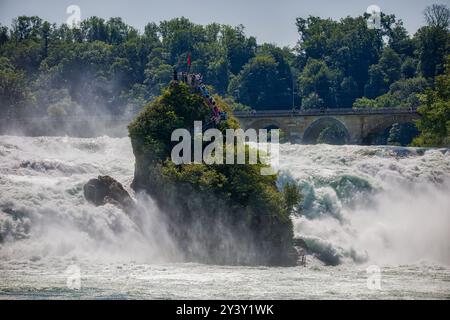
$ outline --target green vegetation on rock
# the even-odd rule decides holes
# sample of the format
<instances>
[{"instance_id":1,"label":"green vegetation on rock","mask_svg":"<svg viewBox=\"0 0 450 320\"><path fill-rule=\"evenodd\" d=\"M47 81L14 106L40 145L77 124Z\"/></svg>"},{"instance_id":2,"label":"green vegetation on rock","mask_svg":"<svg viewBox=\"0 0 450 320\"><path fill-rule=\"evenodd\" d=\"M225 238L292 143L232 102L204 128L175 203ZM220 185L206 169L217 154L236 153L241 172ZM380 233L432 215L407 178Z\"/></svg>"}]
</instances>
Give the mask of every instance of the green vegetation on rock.
<instances>
[{"instance_id":1,"label":"green vegetation on rock","mask_svg":"<svg viewBox=\"0 0 450 320\"><path fill-rule=\"evenodd\" d=\"M143 190L150 194L167 216L167 220L171 231L188 260L212 263L235 264L292 265L296 263L296 256L292 241L293 237L292 223L289 216L294 207L295 193L289 186L283 194L276 187L277 175L267 176L261 175L260 169L265 165L261 163L255 164L189 164L175 165L169 157L174 143L170 141L172 131L179 128L185 128L192 133L194 121L206 121L210 114L210 110L201 97L183 83L172 82L159 98L147 105L141 113L128 127L136 160L135 174L133 185L134 190ZM238 128L237 121L230 115L227 120L220 123L219 128L222 132L229 128ZM228 107L220 97L214 96L220 109L230 111Z\"/></svg>"}]
</instances>

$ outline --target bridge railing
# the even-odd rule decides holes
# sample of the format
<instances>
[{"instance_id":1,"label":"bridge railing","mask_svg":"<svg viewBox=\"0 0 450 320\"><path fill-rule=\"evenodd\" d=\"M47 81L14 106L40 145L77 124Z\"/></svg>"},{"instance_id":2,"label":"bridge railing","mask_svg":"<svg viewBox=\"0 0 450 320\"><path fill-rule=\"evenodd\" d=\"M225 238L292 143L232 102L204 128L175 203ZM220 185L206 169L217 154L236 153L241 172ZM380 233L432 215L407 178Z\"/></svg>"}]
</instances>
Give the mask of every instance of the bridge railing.
<instances>
[{"instance_id":1,"label":"bridge railing","mask_svg":"<svg viewBox=\"0 0 450 320\"><path fill-rule=\"evenodd\" d=\"M366 108L362 109L342 108L336 108L334 109L296 110L261 110L257 111L253 110L249 111L234 111L233 113L237 118L254 117L285 117L304 116L327 115L353 115L376 114L402 114L417 113L417 108L392 108L372 109ZM53 117L49 116L39 117L22 117L15 119L0 118L0 124L3 122L32 122L36 121L41 122L93 122L97 121L108 122L131 122L137 115L82 115L80 116L73 116Z\"/></svg>"},{"instance_id":2,"label":"bridge railing","mask_svg":"<svg viewBox=\"0 0 450 320\"><path fill-rule=\"evenodd\" d=\"M379 109L369 108L354 109L352 108L334 108L332 109L325 109L303 110L264 110L234 111L233 114L237 117L276 117L299 116L327 115L353 115L376 114L400 114L417 113L417 108L377 108Z\"/></svg>"}]
</instances>

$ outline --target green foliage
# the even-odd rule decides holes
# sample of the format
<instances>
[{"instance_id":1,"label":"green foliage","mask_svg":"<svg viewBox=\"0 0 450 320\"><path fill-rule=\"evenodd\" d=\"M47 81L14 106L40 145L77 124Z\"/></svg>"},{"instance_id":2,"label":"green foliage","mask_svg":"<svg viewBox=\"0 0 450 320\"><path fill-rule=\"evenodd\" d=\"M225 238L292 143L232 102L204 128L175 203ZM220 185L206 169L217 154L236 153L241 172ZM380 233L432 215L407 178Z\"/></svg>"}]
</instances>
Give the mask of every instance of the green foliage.
<instances>
[{"instance_id":1,"label":"green foliage","mask_svg":"<svg viewBox=\"0 0 450 320\"><path fill-rule=\"evenodd\" d=\"M417 146L437 146L450 147L450 56L448 56L445 72L444 74L436 77L434 90L429 89L420 97L422 103L418 110L422 117L417 123L417 125L421 133L419 137L414 140L413 144Z\"/></svg>"},{"instance_id":2,"label":"green foliage","mask_svg":"<svg viewBox=\"0 0 450 320\"><path fill-rule=\"evenodd\" d=\"M442 73L444 69L445 58L448 53L450 42L449 43L450 35L449 31L450 19L450 9L443 5L434 5L427 7L424 13L428 25L419 29L416 35L418 46L418 51L420 63L419 65L423 76L427 78L432 78Z\"/></svg>"},{"instance_id":3,"label":"green foliage","mask_svg":"<svg viewBox=\"0 0 450 320\"><path fill-rule=\"evenodd\" d=\"M301 202L302 198L301 191L299 185L293 181L289 182L288 182L283 185L283 194L287 213L288 212L295 212L297 209L298 204Z\"/></svg>"},{"instance_id":4,"label":"green foliage","mask_svg":"<svg viewBox=\"0 0 450 320\"><path fill-rule=\"evenodd\" d=\"M388 92L373 99L370 99L365 97L356 99L355 103L353 104L353 108L416 108L420 105L419 96L428 87L428 83L424 78L416 77L418 78L402 79L392 84Z\"/></svg>"},{"instance_id":5,"label":"green foliage","mask_svg":"<svg viewBox=\"0 0 450 320\"><path fill-rule=\"evenodd\" d=\"M300 41L298 50L301 67L307 65L311 59L319 60L322 71L322 79L324 74L327 79L324 84L318 87L321 92L317 92L324 101L327 107L335 107L339 105L338 96L341 90L339 85L345 77L351 77L356 83L356 88L352 95L359 98L363 92L363 88L368 79L368 70L369 66L378 62L379 57L382 47L381 33L367 28L367 24L365 18L361 16L354 18L349 17L336 21L311 16L307 19L297 18L297 27L300 34ZM308 96L310 92L306 92L303 96ZM319 64L318 61L313 64ZM302 83L300 87L302 90Z\"/></svg>"},{"instance_id":6,"label":"green foliage","mask_svg":"<svg viewBox=\"0 0 450 320\"><path fill-rule=\"evenodd\" d=\"M0 57L0 96L1 106L0 113L2 117L9 118L19 115L25 115L27 109L33 102L34 98L28 89L24 72L16 69L6 57Z\"/></svg>"},{"instance_id":7,"label":"green foliage","mask_svg":"<svg viewBox=\"0 0 450 320\"><path fill-rule=\"evenodd\" d=\"M376 108L377 106L376 101L375 99L371 99L364 97L356 99L356 100L353 105L353 108L357 109L360 108Z\"/></svg>"},{"instance_id":8,"label":"green foliage","mask_svg":"<svg viewBox=\"0 0 450 320\"><path fill-rule=\"evenodd\" d=\"M324 61L313 59L309 59L299 78L299 86L301 89L301 94L303 99L307 98L307 102L302 103L302 107L305 109L319 107L323 105L330 107L332 107L336 105L333 93L333 87L335 87L336 76L336 72L329 69Z\"/></svg>"},{"instance_id":9,"label":"green foliage","mask_svg":"<svg viewBox=\"0 0 450 320\"><path fill-rule=\"evenodd\" d=\"M302 101L302 109L305 110L318 109L324 107L325 105L323 101L316 92L311 92L308 96L304 97Z\"/></svg>"},{"instance_id":10,"label":"green foliage","mask_svg":"<svg viewBox=\"0 0 450 320\"><path fill-rule=\"evenodd\" d=\"M8 28L6 26L2 26L0 23L0 45L2 45L8 41L9 39L8 32Z\"/></svg>"},{"instance_id":11,"label":"green foliage","mask_svg":"<svg viewBox=\"0 0 450 320\"><path fill-rule=\"evenodd\" d=\"M394 50L390 48L386 48L383 52L380 59L378 64L372 65L369 69L369 80L365 87L365 96L370 98L374 98L382 94L386 93L390 85L394 82L400 79L401 71L401 61L399 56Z\"/></svg>"},{"instance_id":12,"label":"green foliage","mask_svg":"<svg viewBox=\"0 0 450 320\"><path fill-rule=\"evenodd\" d=\"M321 131L317 139L316 143L330 144L335 145L343 145L347 143L347 137L346 133L342 127L335 125L330 125Z\"/></svg>"},{"instance_id":13,"label":"green foliage","mask_svg":"<svg viewBox=\"0 0 450 320\"><path fill-rule=\"evenodd\" d=\"M417 107L418 100L411 96L411 100L398 101L397 97L385 96L390 90L390 86L400 80L412 78L433 77L443 72L443 58L448 52L449 30L443 25L448 25L448 7L438 6L439 10L433 8L430 21L441 21L422 28L413 38L409 36L401 20L397 20L394 15L382 15L381 30L372 30L367 28L365 17L348 17L337 21L310 16L306 19L297 18L297 26L300 36L300 41L297 49L298 55L298 65L302 69L299 80L303 108L320 107L324 105L328 108L338 107L384 106L400 105L408 107ZM313 93L317 94L323 102L318 104ZM377 102L370 102L365 98L373 99L380 97ZM423 92L422 88L418 87L416 92Z\"/></svg>"},{"instance_id":14,"label":"green foliage","mask_svg":"<svg viewBox=\"0 0 450 320\"><path fill-rule=\"evenodd\" d=\"M369 76L369 80L364 87L364 96L372 99L377 97L387 92L388 86L387 88L386 78L380 65L376 64L371 66L370 67L368 72Z\"/></svg>"},{"instance_id":15,"label":"green foliage","mask_svg":"<svg viewBox=\"0 0 450 320\"><path fill-rule=\"evenodd\" d=\"M0 56L7 58L17 71L22 71L28 86L28 90L38 97L37 106L33 111L36 115L46 115L54 97L47 98L40 92L45 88L52 90L68 90L71 100L82 107L86 113L106 112L120 114L132 110L136 111L145 105L141 102L155 99L172 78L174 67L181 71L186 71L187 54L191 54L193 72L202 72L205 82L214 86L219 93L226 93L232 73L238 74L242 68L255 54L257 46L255 38L246 36L242 26L234 27L216 24L204 26L195 24L184 18L147 24L142 34L123 22L121 18L111 18L107 20L94 16L82 21L79 27L70 27L65 24L58 26L36 17L21 16L14 20L10 30L0 24ZM56 110L54 106L49 110Z\"/></svg>"},{"instance_id":16,"label":"green foliage","mask_svg":"<svg viewBox=\"0 0 450 320\"><path fill-rule=\"evenodd\" d=\"M245 105L249 105L257 109L276 109L288 105L291 98L292 79L290 74L289 67L282 56L278 55L278 61L271 55L259 54L250 60L243 68L241 72L237 77L233 78L228 88L229 94L235 97L237 101Z\"/></svg>"},{"instance_id":17,"label":"green foliage","mask_svg":"<svg viewBox=\"0 0 450 320\"><path fill-rule=\"evenodd\" d=\"M49 116L54 117L62 117L68 115L73 115L71 116L77 115L82 113L82 109L80 105L79 105L71 99L69 94L68 94L67 90L60 90L60 92L52 92L52 98L59 97L54 100L54 102L50 103L48 109L47 107L47 112Z\"/></svg>"},{"instance_id":18,"label":"green foliage","mask_svg":"<svg viewBox=\"0 0 450 320\"><path fill-rule=\"evenodd\" d=\"M173 70L187 71L187 55L191 56L191 72L202 73L205 82L211 85L218 94L230 96L233 109L291 109L293 105L304 109L362 107L415 107L420 103L416 95L424 92L423 77L429 84L444 71L444 57L449 54L449 9L443 5L433 5L425 9L427 25L420 28L414 36L410 36L399 19L392 15L381 14L381 30L368 29L365 15L334 20L311 16L295 20L300 40L295 49L281 48L271 44L258 44L254 37L246 35L242 24L236 27L218 24L198 25L183 17L146 25L142 33L127 24L120 18L103 19L95 16L82 21L79 27L53 24L36 16L20 16L13 20L11 28L0 25L0 57L6 58L13 67L15 75L4 73L3 95L18 102L2 103L0 112L20 117L19 109L26 105L33 106L26 111L29 116L40 116L56 112L54 104L60 97L60 92L67 92L70 100L87 115L106 112L116 115L139 111L146 102L156 99L172 78ZM23 90L23 92L5 92L8 90ZM407 86L396 89L392 86Z\"/></svg>"},{"instance_id":19,"label":"green foliage","mask_svg":"<svg viewBox=\"0 0 450 320\"><path fill-rule=\"evenodd\" d=\"M244 65L255 55L256 50L257 46L256 39L252 37L247 38L244 33L244 26L240 25L234 28L229 26L224 26L222 30L223 38L222 42L226 49L228 59L230 62L230 71L235 75L239 73Z\"/></svg>"},{"instance_id":20,"label":"green foliage","mask_svg":"<svg viewBox=\"0 0 450 320\"><path fill-rule=\"evenodd\" d=\"M379 64L381 69L385 76L385 81L387 84L391 84L396 81L399 80L401 71L401 60L398 54L394 50L390 48L386 48L383 52L380 59Z\"/></svg>"},{"instance_id":21,"label":"green foliage","mask_svg":"<svg viewBox=\"0 0 450 320\"><path fill-rule=\"evenodd\" d=\"M232 234L229 242L245 235L248 242L244 246L252 243L251 253L243 263L282 264L294 263L289 256L292 252L292 224L289 217L296 199L292 192L282 193L277 190L276 182L277 176L260 175L263 164L224 165L190 164L176 165L169 159L173 144L171 140L171 132L178 128L186 128L193 134L193 122L207 120L211 112L201 96L182 83L172 82L155 101L146 106L143 111L129 126L129 132L136 160L136 170L133 185L134 189L145 189L166 210L176 234L184 235L179 240L186 244L201 237L202 245L219 247L225 239L199 236L219 223ZM230 115L228 120L220 123L219 129L224 133L226 128L238 128L237 121ZM217 261L218 257L211 253L206 260L218 263L236 263L233 255L227 256L226 261ZM216 95L215 99L220 109L230 112L229 108L220 97ZM202 230L193 235L188 231L200 224ZM198 257L199 253L194 251L191 258L205 260ZM231 250L235 253L237 242ZM250 151L246 146L246 157ZM233 148L238 147L233 142ZM234 233L239 230L239 234Z\"/></svg>"},{"instance_id":22,"label":"green foliage","mask_svg":"<svg viewBox=\"0 0 450 320\"><path fill-rule=\"evenodd\" d=\"M403 78L413 78L417 71L417 65L418 63L416 59L409 57L407 57L404 62L403 62L401 67L401 71Z\"/></svg>"},{"instance_id":23,"label":"green foliage","mask_svg":"<svg viewBox=\"0 0 450 320\"><path fill-rule=\"evenodd\" d=\"M402 146L406 146L410 144L415 137L417 137L418 133L417 127L411 123L394 123L388 133L386 144L389 145Z\"/></svg>"},{"instance_id":24,"label":"green foliage","mask_svg":"<svg viewBox=\"0 0 450 320\"><path fill-rule=\"evenodd\" d=\"M419 63L419 67L423 76L427 78L432 78L442 73L444 69L444 61L449 49L449 39L450 35L448 29L444 29L432 26L427 26L419 29L416 35L418 45Z\"/></svg>"}]
</instances>

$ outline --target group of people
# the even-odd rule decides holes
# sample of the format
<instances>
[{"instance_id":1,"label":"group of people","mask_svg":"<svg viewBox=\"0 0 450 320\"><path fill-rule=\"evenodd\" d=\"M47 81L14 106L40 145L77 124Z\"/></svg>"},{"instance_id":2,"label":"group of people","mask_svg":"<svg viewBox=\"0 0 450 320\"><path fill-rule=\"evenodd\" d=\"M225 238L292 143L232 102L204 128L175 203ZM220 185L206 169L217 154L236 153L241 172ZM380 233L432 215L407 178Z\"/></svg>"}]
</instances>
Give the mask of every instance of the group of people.
<instances>
[{"instance_id":1,"label":"group of people","mask_svg":"<svg viewBox=\"0 0 450 320\"><path fill-rule=\"evenodd\" d=\"M179 80L193 87L195 87L202 83L203 81L201 74L190 74L186 72L177 72L175 69L174 72L174 80L177 81Z\"/></svg>"},{"instance_id":2,"label":"group of people","mask_svg":"<svg viewBox=\"0 0 450 320\"><path fill-rule=\"evenodd\" d=\"M223 120L227 120L227 113L220 110L214 98L203 83L203 78L201 74L190 74L186 72L178 72L174 69L174 80L177 81L180 79L183 83L184 82L193 88L202 95L208 105L211 109L212 113L211 120L206 126L216 126Z\"/></svg>"},{"instance_id":3,"label":"group of people","mask_svg":"<svg viewBox=\"0 0 450 320\"><path fill-rule=\"evenodd\" d=\"M220 110L214 98L209 92L205 85L201 83L197 87L197 89L202 95L206 101L209 107L211 108L212 112L211 120L211 124L216 126L223 120L227 120L227 116L226 112Z\"/></svg>"}]
</instances>

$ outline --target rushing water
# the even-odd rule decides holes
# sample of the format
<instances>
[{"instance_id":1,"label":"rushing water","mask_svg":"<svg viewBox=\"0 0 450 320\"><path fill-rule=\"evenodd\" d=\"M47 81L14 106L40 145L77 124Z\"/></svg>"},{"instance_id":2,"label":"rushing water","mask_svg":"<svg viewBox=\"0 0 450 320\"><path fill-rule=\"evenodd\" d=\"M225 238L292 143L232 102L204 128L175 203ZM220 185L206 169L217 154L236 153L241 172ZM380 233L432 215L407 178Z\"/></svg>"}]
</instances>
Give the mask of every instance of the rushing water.
<instances>
[{"instance_id":1,"label":"rushing water","mask_svg":"<svg viewBox=\"0 0 450 320\"><path fill-rule=\"evenodd\" d=\"M307 146L285 144L280 147L280 183L294 179L301 187L304 197L299 207L300 214L293 218L296 236L305 239L311 251L305 267L282 268L219 266L185 263L177 260L177 252L164 228L163 215L145 195L132 195L139 199L143 224L138 227L126 214L111 204L96 208L84 201L82 185L97 175L111 175L128 188L132 179L134 160L128 138L108 138L83 139L64 137L28 137L0 136L0 298L289 298L450 298L450 150L325 145ZM381 289L369 288L367 268L376 264L381 270ZM76 288L78 271L80 275L80 290Z\"/></svg>"}]
</instances>

